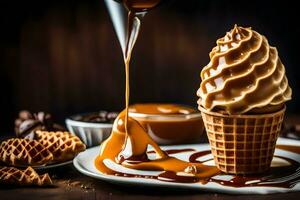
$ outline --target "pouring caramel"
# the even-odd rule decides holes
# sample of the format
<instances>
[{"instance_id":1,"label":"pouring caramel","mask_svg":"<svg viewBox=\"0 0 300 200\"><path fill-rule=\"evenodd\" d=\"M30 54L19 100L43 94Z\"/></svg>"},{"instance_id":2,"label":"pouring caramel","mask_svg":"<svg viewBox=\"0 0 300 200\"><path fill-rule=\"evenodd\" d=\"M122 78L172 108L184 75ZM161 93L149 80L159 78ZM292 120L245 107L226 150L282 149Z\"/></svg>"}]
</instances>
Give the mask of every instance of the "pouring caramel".
<instances>
[{"instance_id":1,"label":"pouring caramel","mask_svg":"<svg viewBox=\"0 0 300 200\"><path fill-rule=\"evenodd\" d=\"M161 174L166 176L165 172L175 173L173 174L182 173L187 173L203 181L207 178L219 173L219 170L213 166L208 166L198 163L186 162L170 156L165 152L160 149L160 148L137 121L130 117L128 119L128 133L126 133L125 124L125 111L122 111L114 123L112 133L110 137L102 144L100 153L95 162L97 169L103 173L108 174L115 174L115 172L106 166L103 161L107 159L122 165L128 168L142 170L165 171ZM152 146L156 155L156 159L150 160L147 155L148 145Z\"/></svg>"},{"instance_id":2,"label":"pouring caramel","mask_svg":"<svg viewBox=\"0 0 300 200\"><path fill-rule=\"evenodd\" d=\"M129 67L133 48L140 30L141 19L138 17L137 12L145 11L152 8L158 4L159 0L125 0L124 3L128 10L128 31L126 41L126 47L123 53L125 66L126 82L125 100L126 105L125 110L120 113L114 123L111 135L101 146L100 154L95 161L96 168L103 173L108 174L114 174L116 173L104 164L104 160L108 159L124 166L133 169L145 170L164 171L163 175L176 174L180 172L192 174L193 176L204 179L218 173L218 169L216 167L206 166L200 163L194 163L186 162L170 156L160 149L160 148L137 121L128 115L129 111ZM157 158L154 160L150 160L147 155L147 150L149 145L153 147ZM168 106L169 110L173 106ZM179 112L178 106L176 111Z\"/></svg>"}]
</instances>

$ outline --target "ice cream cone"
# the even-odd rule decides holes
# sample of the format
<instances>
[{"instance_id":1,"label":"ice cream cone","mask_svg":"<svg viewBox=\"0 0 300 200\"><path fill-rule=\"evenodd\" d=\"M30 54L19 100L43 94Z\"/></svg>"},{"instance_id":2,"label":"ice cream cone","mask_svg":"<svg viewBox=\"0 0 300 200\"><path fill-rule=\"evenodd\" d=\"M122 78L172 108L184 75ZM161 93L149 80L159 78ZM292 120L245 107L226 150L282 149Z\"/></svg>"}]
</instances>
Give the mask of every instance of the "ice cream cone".
<instances>
[{"instance_id":1,"label":"ice cream cone","mask_svg":"<svg viewBox=\"0 0 300 200\"><path fill-rule=\"evenodd\" d=\"M199 106L205 126L211 149L214 158L215 164L221 171L231 174L249 174L260 173L266 171L270 168L271 162L273 157L277 139L280 132L285 110L285 106L280 110L272 113L264 114L258 114L248 115L244 114L238 115L232 115L222 114L218 112L212 112L200 106Z\"/></svg>"}]
</instances>

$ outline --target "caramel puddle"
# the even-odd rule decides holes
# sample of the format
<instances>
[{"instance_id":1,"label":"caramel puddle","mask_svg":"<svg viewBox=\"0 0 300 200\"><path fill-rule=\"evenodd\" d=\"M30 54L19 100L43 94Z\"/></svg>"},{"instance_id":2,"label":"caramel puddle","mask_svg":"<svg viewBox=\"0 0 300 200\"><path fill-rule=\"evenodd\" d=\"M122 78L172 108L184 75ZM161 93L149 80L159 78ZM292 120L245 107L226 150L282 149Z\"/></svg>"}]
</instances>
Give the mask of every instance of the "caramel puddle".
<instances>
[{"instance_id":1,"label":"caramel puddle","mask_svg":"<svg viewBox=\"0 0 300 200\"><path fill-rule=\"evenodd\" d=\"M289 151L291 152L300 154L300 146L288 145L276 145L276 148Z\"/></svg>"},{"instance_id":2,"label":"caramel puddle","mask_svg":"<svg viewBox=\"0 0 300 200\"><path fill-rule=\"evenodd\" d=\"M163 151L159 147L146 132L143 128L137 121L130 117L128 119L128 137L126 137L125 124L125 112L123 111L114 122L112 133L110 137L101 145L101 150L99 155L95 161L95 165L98 170L105 174L114 175L119 173L107 167L103 162L106 158L128 168L140 170L165 171L158 176L160 178L170 176L170 173L174 175L173 179L178 179L184 180L187 175L189 179L194 179L201 182L201 180L206 181L206 179L211 177L219 173L219 170L213 166L207 166L200 163L196 163L186 162L170 156ZM152 146L156 155L156 159L150 160L147 155L147 151L148 145ZM184 176L176 175L183 172Z\"/></svg>"},{"instance_id":3,"label":"caramel puddle","mask_svg":"<svg viewBox=\"0 0 300 200\"><path fill-rule=\"evenodd\" d=\"M98 156L95 162L97 169L106 174L110 175L134 178L156 179L162 181L168 182L191 183L201 182L201 184L216 183L225 186L233 187L237 188L242 187L261 187L265 186L269 187L292 188L300 181L300 163L291 159L279 156L274 156L284 160L290 165L276 166L271 167L270 170L262 174L246 175L248 176L238 175L229 175L221 172L214 167L205 166L205 165L200 164L209 161L213 162L213 159L208 159L199 163L199 158L209 155L211 152L208 150L197 152L192 149L171 149L166 151L170 154L173 154L185 152L192 152L189 158L189 163L170 157L170 162L166 161L169 159L157 159L155 162L148 160L142 163L148 163L149 167L158 166L157 170L168 169L163 166L170 164L176 165L178 160L182 164L189 164L189 166L194 166L199 167L204 171L194 175L181 175L174 171L164 171L157 176L149 175L132 174L115 171L105 166L102 159L106 155ZM111 151L108 151L109 147L107 145L107 151L102 153L110 155ZM137 169L144 169L145 165L143 166L138 166ZM152 151L148 151L147 154L152 154L157 152ZM129 168L132 168L136 163L133 162ZM123 132L123 143L125 138ZM113 160L117 156L112 156ZM132 161L128 160L126 161L130 163ZM225 176L228 178L219 178ZM294 145L289 147L295 147Z\"/></svg>"}]
</instances>

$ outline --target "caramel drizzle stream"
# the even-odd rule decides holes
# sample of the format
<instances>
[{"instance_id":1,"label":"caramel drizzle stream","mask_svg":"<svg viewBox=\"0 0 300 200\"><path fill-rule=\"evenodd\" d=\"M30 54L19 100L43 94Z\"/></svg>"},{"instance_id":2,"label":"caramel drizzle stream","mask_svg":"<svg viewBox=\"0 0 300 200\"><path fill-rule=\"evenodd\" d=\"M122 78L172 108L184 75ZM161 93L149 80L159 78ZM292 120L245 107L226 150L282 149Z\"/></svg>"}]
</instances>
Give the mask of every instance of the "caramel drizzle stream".
<instances>
[{"instance_id":1,"label":"caramel drizzle stream","mask_svg":"<svg viewBox=\"0 0 300 200\"><path fill-rule=\"evenodd\" d=\"M124 51L124 59L126 75L126 89L125 93L126 103L126 109L120 113L113 126L112 134L106 141L102 143L100 154L95 160L95 164L98 170L106 174L113 174L115 172L107 167L103 162L107 159L132 169L147 170L157 170L175 173L180 172L186 172L191 174L194 176L205 178L217 173L219 171L214 167L205 166L199 163L189 163L169 156L163 151L159 147L148 134L139 123L132 118L128 116L130 91L129 84L129 67L132 51L140 29L140 21L135 12L129 11L128 18L128 31L126 44L126 48ZM156 160L149 160L146 153L149 145L152 146L156 154Z\"/></svg>"}]
</instances>

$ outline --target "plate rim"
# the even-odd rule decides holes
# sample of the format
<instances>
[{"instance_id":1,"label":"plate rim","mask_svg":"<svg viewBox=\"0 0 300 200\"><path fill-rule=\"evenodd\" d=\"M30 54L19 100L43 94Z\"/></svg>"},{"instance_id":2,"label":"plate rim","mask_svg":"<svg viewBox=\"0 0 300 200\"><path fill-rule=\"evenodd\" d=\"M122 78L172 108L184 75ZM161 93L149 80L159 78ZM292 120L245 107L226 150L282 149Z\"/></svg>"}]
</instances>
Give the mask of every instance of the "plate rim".
<instances>
[{"instance_id":1,"label":"plate rim","mask_svg":"<svg viewBox=\"0 0 300 200\"><path fill-rule=\"evenodd\" d=\"M141 181L146 179L140 178L136 178L122 177L104 174L100 172L95 173L82 166L82 164L80 161L81 156L87 154L91 151L95 151L100 146L96 146L88 149L85 151L78 154L73 160L73 164L76 169L81 173L85 175L96 179L101 180L115 184L122 185L127 184L144 186L151 187L158 187L156 186L167 188L178 188L183 189L203 191L223 193L230 194L267 194L280 193L300 191L300 189L291 188L269 187L262 186L260 187L241 187L239 188L227 186L223 186L216 183L211 183L206 185L202 187L199 183L187 183L189 184L181 183L165 182L157 180L147 179L147 181ZM277 140L281 143L296 143L300 144L300 141L296 141L291 139L281 138ZM209 147L209 143L200 143L204 147ZM191 146L189 145L176 145L176 147L182 146ZM162 146L162 148L169 147L171 146ZM216 187L217 184L220 187Z\"/></svg>"}]
</instances>

